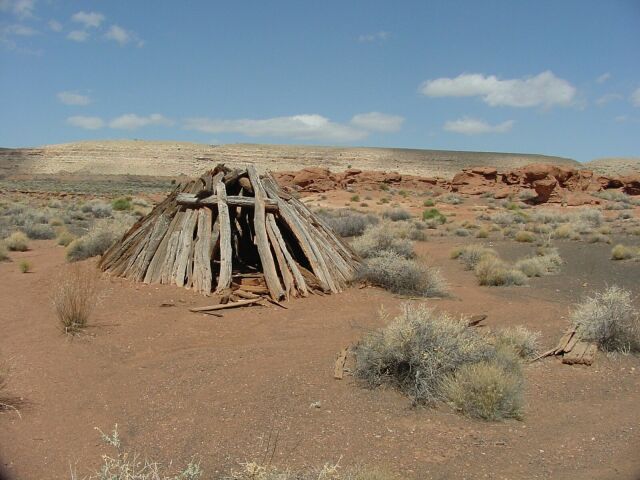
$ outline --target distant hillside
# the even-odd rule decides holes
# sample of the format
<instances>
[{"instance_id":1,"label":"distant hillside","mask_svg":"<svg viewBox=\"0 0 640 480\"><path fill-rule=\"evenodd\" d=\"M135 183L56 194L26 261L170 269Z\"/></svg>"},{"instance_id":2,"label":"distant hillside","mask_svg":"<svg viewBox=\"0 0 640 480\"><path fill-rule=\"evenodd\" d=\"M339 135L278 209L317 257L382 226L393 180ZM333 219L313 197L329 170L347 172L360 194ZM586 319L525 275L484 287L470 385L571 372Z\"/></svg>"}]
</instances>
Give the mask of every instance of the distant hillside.
<instances>
[{"instance_id":1,"label":"distant hillside","mask_svg":"<svg viewBox=\"0 0 640 480\"><path fill-rule=\"evenodd\" d=\"M640 174L640 157L613 158L600 158L584 163L585 168L590 169L597 173L605 175L617 175Z\"/></svg>"},{"instance_id":2,"label":"distant hillside","mask_svg":"<svg viewBox=\"0 0 640 480\"><path fill-rule=\"evenodd\" d=\"M386 148L301 146L246 144L212 145L178 142L124 140L120 141L91 141L21 149L0 149L0 174L55 174L59 173L100 174L162 175L173 176L181 174L192 175L198 174L217 163L240 164L255 163L261 170L295 170L310 166L321 166L336 170L343 170L349 167L367 170L391 170L413 175L451 177L462 168L472 166L492 166L502 169L510 169L533 163L549 163L572 166L581 166L578 162L566 158L529 154L466 152Z\"/></svg>"}]
</instances>

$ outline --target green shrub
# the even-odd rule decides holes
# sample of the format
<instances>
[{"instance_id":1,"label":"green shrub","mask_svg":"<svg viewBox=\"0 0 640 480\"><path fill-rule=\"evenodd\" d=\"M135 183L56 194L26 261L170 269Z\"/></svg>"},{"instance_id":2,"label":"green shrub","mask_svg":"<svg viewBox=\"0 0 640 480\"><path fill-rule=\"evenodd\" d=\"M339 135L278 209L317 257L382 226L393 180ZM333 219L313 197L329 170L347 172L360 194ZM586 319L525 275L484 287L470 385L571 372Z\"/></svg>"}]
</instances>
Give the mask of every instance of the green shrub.
<instances>
[{"instance_id":1,"label":"green shrub","mask_svg":"<svg viewBox=\"0 0 640 480\"><path fill-rule=\"evenodd\" d=\"M121 198L116 199L111 202L111 206L114 210L118 211L122 211L131 210L132 206L131 201L127 198L123 197L119 197Z\"/></svg>"},{"instance_id":2,"label":"green shrub","mask_svg":"<svg viewBox=\"0 0 640 480\"><path fill-rule=\"evenodd\" d=\"M433 221L437 223L442 224L446 223L446 216L442 214L439 210L435 208L431 208L423 211L422 217L424 221Z\"/></svg>"},{"instance_id":3,"label":"green shrub","mask_svg":"<svg viewBox=\"0 0 640 480\"><path fill-rule=\"evenodd\" d=\"M571 320L579 337L583 340L597 343L599 347L606 351L615 351L624 352L640 350L640 317L633 307L630 291L616 286L611 286L603 291L595 293L591 296L587 296L571 313Z\"/></svg>"},{"instance_id":4,"label":"green shrub","mask_svg":"<svg viewBox=\"0 0 640 480\"><path fill-rule=\"evenodd\" d=\"M357 195L353 195L350 199L351 202L359 202L360 200L360 199L359 195L355 194Z\"/></svg>"},{"instance_id":5,"label":"green shrub","mask_svg":"<svg viewBox=\"0 0 640 480\"><path fill-rule=\"evenodd\" d=\"M424 199L423 206L426 207L433 207L435 204L434 200L430 198L425 200Z\"/></svg>"},{"instance_id":6,"label":"green shrub","mask_svg":"<svg viewBox=\"0 0 640 480\"><path fill-rule=\"evenodd\" d=\"M438 297L445 296L447 292L447 285L438 270L420 264L414 261L403 257L393 252L387 251L380 255L366 259L359 273L359 278L372 284L386 289L397 294L430 297Z\"/></svg>"},{"instance_id":7,"label":"green shrub","mask_svg":"<svg viewBox=\"0 0 640 480\"><path fill-rule=\"evenodd\" d=\"M6 247L11 251L26 251L29 249L27 236L22 232L13 232L9 237L5 239Z\"/></svg>"}]
</instances>

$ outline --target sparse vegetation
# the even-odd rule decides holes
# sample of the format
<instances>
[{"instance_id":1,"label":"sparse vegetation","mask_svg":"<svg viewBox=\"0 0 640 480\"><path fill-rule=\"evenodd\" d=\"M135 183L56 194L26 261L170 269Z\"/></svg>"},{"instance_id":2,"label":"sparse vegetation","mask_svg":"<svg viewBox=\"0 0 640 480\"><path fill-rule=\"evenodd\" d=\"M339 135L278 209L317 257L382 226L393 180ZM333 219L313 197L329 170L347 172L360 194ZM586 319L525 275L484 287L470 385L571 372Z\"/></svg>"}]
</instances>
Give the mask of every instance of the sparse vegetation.
<instances>
[{"instance_id":1,"label":"sparse vegetation","mask_svg":"<svg viewBox=\"0 0 640 480\"><path fill-rule=\"evenodd\" d=\"M487 286L510 286L515 285L517 286L526 284L527 276L519 270L509 265L505 262L496 257L490 256L484 256L475 267L474 272L478 280L480 285Z\"/></svg>"},{"instance_id":2,"label":"sparse vegetation","mask_svg":"<svg viewBox=\"0 0 640 480\"><path fill-rule=\"evenodd\" d=\"M103 253L127 230L127 225L121 222L108 221L104 220L95 224L91 231L87 234L74 240L67 246L66 255L68 261L73 262L104 254Z\"/></svg>"},{"instance_id":3,"label":"sparse vegetation","mask_svg":"<svg viewBox=\"0 0 640 480\"><path fill-rule=\"evenodd\" d=\"M635 258L640 256L640 248L629 247L622 244L617 244L612 248L611 255L612 260L623 260Z\"/></svg>"},{"instance_id":4,"label":"sparse vegetation","mask_svg":"<svg viewBox=\"0 0 640 480\"><path fill-rule=\"evenodd\" d=\"M31 271L31 263L26 260L21 260L19 264L19 268L21 273L27 273Z\"/></svg>"},{"instance_id":5,"label":"sparse vegetation","mask_svg":"<svg viewBox=\"0 0 640 480\"><path fill-rule=\"evenodd\" d=\"M19 251L23 252L29 249L27 236L22 232L13 232L5 241L7 248L11 251Z\"/></svg>"},{"instance_id":6,"label":"sparse vegetation","mask_svg":"<svg viewBox=\"0 0 640 480\"><path fill-rule=\"evenodd\" d=\"M521 359L531 359L537 354L539 346L538 343L540 336L539 332L532 332L522 326L518 326L501 330L496 333L496 344L498 347L502 346L507 347L516 353Z\"/></svg>"},{"instance_id":7,"label":"sparse vegetation","mask_svg":"<svg viewBox=\"0 0 640 480\"><path fill-rule=\"evenodd\" d=\"M412 242L406 238L401 238L388 222L368 227L365 231L363 235L357 238L352 242L352 246L359 255L364 258L370 258L382 255L386 252L392 252L405 258L412 258L415 254Z\"/></svg>"},{"instance_id":8,"label":"sparse vegetation","mask_svg":"<svg viewBox=\"0 0 640 480\"><path fill-rule=\"evenodd\" d=\"M93 266L76 264L67 267L60 275L56 282L52 296L52 301L55 312L64 332L68 334L76 334L86 327L90 316L100 297L98 276L98 272Z\"/></svg>"},{"instance_id":9,"label":"sparse vegetation","mask_svg":"<svg viewBox=\"0 0 640 480\"><path fill-rule=\"evenodd\" d=\"M365 214L348 209L331 210L321 209L317 213L325 222L329 226L339 235L343 237L350 237L362 235L367 227L378 223L379 219L376 215L370 214Z\"/></svg>"},{"instance_id":10,"label":"sparse vegetation","mask_svg":"<svg viewBox=\"0 0 640 480\"><path fill-rule=\"evenodd\" d=\"M447 292L447 285L437 269L422 265L415 261L404 257L391 251L386 251L381 254L367 259L360 272L359 278L372 284L389 290L394 293L405 295L411 295L429 297L438 297L445 296Z\"/></svg>"},{"instance_id":11,"label":"sparse vegetation","mask_svg":"<svg viewBox=\"0 0 640 480\"><path fill-rule=\"evenodd\" d=\"M46 224L33 223L29 223L24 225L21 229L27 236L30 239L40 240L45 239L51 239L55 237L55 231L50 225Z\"/></svg>"},{"instance_id":12,"label":"sparse vegetation","mask_svg":"<svg viewBox=\"0 0 640 480\"><path fill-rule=\"evenodd\" d=\"M132 204L130 198L126 197L120 197L120 198L113 200L111 204L112 209L118 211L122 211L131 210L132 208Z\"/></svg>"},{"instance_id":13,"label":"sparse vegetation","mask_svg":"<svg viewBox=\"0 0 640 480\"><path fill-rule=\"evenodd\" d=\"M69 245L76 237L67 230L63 228L59 233L56 239L57 244L65 247Z\"/></svg>"},{"instance_id":14,"label":"sparse vegetation","mask_svg":"<svg viewBox=\"0 0 640 480\"><path fill-rule=\"evenodd\" d=\"M486 256L497 257L498 255L496 251L478 244L474 244L458 248L451 251L450 256L453 259L457 259L461 261L467 270L471 270L475 268L478 263Z\"/></svg>"},{"instance_id":15,"label":"sparse vegetation","mask_svg":"<svg viewBox=\"0 0 640 480\"><path fill-rule=\"evenodd\" d=\"M571 321L576 328L576 332L582 340L594 342L605 351L628 352L640 351L640 317L633 307L630 291L616 286L611 286L603 291L595 292L592 296L588 296L579 304L575 308L571 314Z\"/></svg>"},{"instance_id":16,"label":"sparse vegetation","mask_svg":"<svg viewBox=\"0 0 640 480\"><path fill-rule=\"evenodd\" d=\"M514 239L519 242L528 243L535 242L536 238L534 234L528 231L524 230L520 230L515 234Z\"/></svg>"},{"instance_id":17,"label":"sparse vegetation","mask_svg":"<svg viewBox=\"0 0 640 480\"><path fill-rule=\"evenodd\" d=\"M394 386L409 396L415 404L433 405L441 400L449 403L469 416L494 420L505 418L520 418L522 411L522 398L523 382L521 369L515 353L505 348L496 348L480 330L468 326L466 321L425 307L406 304L403 308L403 312L382 329L369 333L355 347L356 365L355 376L371 387L387 384ZM474 376L482 375L481 368L486 374L474 381ZM477 369L479 375L469 375Z\"/></svg>"},{"instance_id":18,"label":"sparse vegetation","mask_svg":"<svg viewBox=\"0 0 640 480\"><path fill-rule=\"evenodd\" d=\"M562 260L558 252L555 248L542 248L537 256L522 259L516 262L515 267L528 277L540 277L558 272L562 264Z\"/></svg>"},{"instance_id":19,"label":"sparse vegetation","mask_svg":"<svg viewBox=\"0 0 640 480\"><path fill-rule=\"evenodd\" d=\"M446 223L446 216L442 214L439 210L435 208L431 208L423 211L422 217L424 221L430 221L436 224L442 224Z\"/></svg>"},{"instance_id":20,"label":"sparse vegetation","mask_svg":"<svg viewBox=\"0 0 640 480\"><path fill-rule=\"evenodd\" d=\"M388 219L395 222L396 221L408 220L412 218L411 214L405 210L400 208L396 208L394 209L388 210L383 213L383 218Z\"/></svg>"}]
</instances>

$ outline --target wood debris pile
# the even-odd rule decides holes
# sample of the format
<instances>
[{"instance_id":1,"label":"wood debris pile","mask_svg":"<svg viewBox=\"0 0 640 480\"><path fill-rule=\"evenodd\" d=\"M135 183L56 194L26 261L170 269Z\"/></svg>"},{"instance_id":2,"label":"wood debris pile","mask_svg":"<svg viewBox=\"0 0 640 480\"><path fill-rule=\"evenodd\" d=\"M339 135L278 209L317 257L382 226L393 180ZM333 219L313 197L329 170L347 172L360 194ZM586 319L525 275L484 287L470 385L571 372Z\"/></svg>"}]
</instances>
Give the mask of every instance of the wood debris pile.
<instances>
[{"instance_id":1,"label":"wood debris pile","mask_svg":"<svg viewBox=\"0 0 640 480\"><path fill-rule=\"evenodd\" d=\"M592 365L598 349L596 344L591 342L587 342L580 340L575 328L573 326L563 334L557 346L536 358L536 360L549 356L562 356L562 363L567 364L577 364Z\"/></svg>"},{"instance_id":2,"label":"wood debris pile","mask_svg":"<svg viewBox=\"0 0 640 480\"><path fill-rule=\"evenodd\" d=\"M192 289L205 295L216 294L242 298L248 304L265 294L274 302L313 293L335 293L341 291L353 277L360 264L358 257L328 226L301 202L281 189L270 174L260 177L254 166L235 170L220 165L197 179L179 187L137 223L103 255L99 265L103 271L144 283L169 284Z\"/></svg>"}]
</instances>

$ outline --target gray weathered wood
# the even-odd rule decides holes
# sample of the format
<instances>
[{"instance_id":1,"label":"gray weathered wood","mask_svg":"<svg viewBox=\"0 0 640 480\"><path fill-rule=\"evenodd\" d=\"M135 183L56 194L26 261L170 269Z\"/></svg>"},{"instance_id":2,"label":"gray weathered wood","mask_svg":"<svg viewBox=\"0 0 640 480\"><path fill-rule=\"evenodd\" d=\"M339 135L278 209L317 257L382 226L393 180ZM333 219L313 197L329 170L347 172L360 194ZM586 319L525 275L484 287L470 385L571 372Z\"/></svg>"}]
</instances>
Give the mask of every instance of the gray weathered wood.
<instances>
[{"instance_id":1,"label":"gray weathered wood","mask_svg":"<svg viewBox=\"0 0 640 480\"><path fill-rule=\"evenodd\" d=\"M181 193L177 197L177 201L179 205L194 207L207 206L213 207L217 206L217 196L213 195L200 199L194 194ZM243 207L254 208L255 204L255 200L253 197L237 196L227 196L226 202L228 206L235 207ZM272 212L277 212L277 204L271 200L265 200L265 210Z\"/></svg>"},{"instance_id":2,"label":"gray weathered wood","mask_svg":"<svg viewBox=\"0 0 640 480\"><path fill-rule=\"evenodd\" d=\"M255 194L254 222L255 240L267 286L270 292L271 297L275 300L280 300L285 294L277 274L274 261L272 256L268 238L266 231L266 219L265 204L266 194L255 166L251 165L246 168Z\"/></svg>"},{"instance_id":3,"label":"gray weathered wood","mask_svg":"<svg viewBox=\"0 0 640 480\"><path fill-rule=\"evenodd\" d=\"M198 217L197 236L195 244L193 266L193 288L198 292L207 295L211 294L212 284L211 257L210 256L211 248L213 215L211 209L204 207L198 210Z\"/></svg>"},{"instance_id":4,"label":"gray weathered wood","mask_svg":"<svg viewBox=\"0 0 640 480\"><path fill-rule=\"evenodd\" d=\"M226 189L225 185L221 180L216 185L218 215L219 237L220 265L219 273L216 291L219 292L230 287L231 282L232 270L232 257L231 234L230 217L228 207L226 201Z\"/></svg>"}]
</instances>

